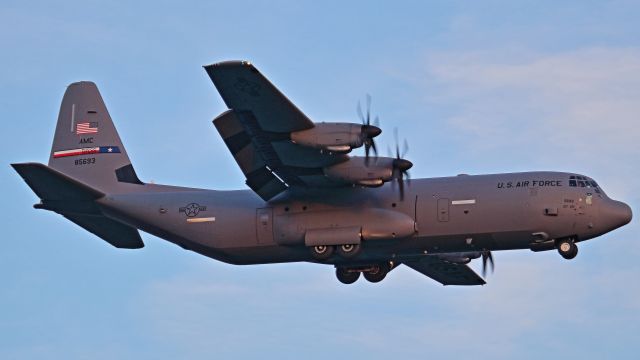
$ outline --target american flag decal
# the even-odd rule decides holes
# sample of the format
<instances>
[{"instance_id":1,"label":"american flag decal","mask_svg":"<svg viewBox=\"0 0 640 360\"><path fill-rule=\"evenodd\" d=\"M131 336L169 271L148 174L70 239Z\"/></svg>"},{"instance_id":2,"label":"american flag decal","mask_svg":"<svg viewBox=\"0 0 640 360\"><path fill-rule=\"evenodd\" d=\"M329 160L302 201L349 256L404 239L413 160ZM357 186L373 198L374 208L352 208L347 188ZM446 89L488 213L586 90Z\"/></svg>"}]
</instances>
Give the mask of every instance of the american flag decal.
<instances>
[{"instance_id":1,"label":"american flag decal","mask_svg":"<svg viewBox=\"0 0 640 360\"><path fill-rule=\"evenodd\" d=\"M89 134L93 134L98 133L98 122L81 122L76 125L76 134L78 135Z\"/></svg>"}]
</instances>

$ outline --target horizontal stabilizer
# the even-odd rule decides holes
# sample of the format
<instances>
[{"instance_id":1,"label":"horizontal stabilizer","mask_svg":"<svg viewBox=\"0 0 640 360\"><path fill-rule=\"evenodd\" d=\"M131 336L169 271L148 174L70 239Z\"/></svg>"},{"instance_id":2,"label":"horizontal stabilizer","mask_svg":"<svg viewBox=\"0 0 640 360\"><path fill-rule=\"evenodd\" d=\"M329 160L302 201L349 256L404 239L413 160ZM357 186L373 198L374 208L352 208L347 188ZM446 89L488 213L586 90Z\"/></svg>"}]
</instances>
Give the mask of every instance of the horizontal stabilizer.
<instances>
[{"instance_id":1,"label":"horizontal stabilizer","mask_svg":"<svg viewBox=\"0 0 640 360\"><path fill-rule=\"evenodd\" d=\"M60 172L40 163L22 163L11 165L19 174L40 199L45 200L84 201L93 200L102 197L104 194Z\"/></svg>"},{"instance_id":2,"label":"horizontal stabilizer","mask_svg":"<svg viewBox=\"0 0 640 360\"><path fill-rule=\"evenodd\" d=\"M61 214L66 218L109 243L117 248L136 249L143 248L144 244L137 230L131 227L110 219L104 216L85 215L75 214Z\"/></svg>"},{"instance_id":3,"label":"horizontal stabilizer","mask_svg":"<svg viewBox=\"0 0 640 360\"><path fill-rule=\"evenodd\" d=\"M36 207L57 212L78 225L118 248L136 249L144 247L141 237L136 229L106 217L102 215L94 200L104 196L104 194L43 164L37 163L22 163L20 164L12 164L13 167L42 201Z\"/></svg>"}]
</instances>

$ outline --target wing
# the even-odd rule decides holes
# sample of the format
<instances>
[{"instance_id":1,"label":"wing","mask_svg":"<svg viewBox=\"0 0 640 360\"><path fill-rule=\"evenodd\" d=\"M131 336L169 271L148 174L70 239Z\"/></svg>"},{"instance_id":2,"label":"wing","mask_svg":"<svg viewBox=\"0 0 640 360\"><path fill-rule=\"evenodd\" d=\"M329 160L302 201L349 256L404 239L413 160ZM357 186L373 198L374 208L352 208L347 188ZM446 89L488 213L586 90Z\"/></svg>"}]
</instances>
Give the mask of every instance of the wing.
<instances>
[{"instance_id":1,"label":"wing","mask_svg":"<svg viewBox=\"0 0 640 360\"><path fill-rule=\"evenodd\" d=\"M245 61L227 61L209 65L204 67L228 108L238 111L251 111L256 119L258 124L264 131L284 133L308 129L314 126L313 122L292 103L249 62Z\"/></svg>"},{"instance_id":2,"label":"wing","mask_svg":"<svg viewBox=\"0 0 640 360\"><path fill-rule=\"evenodd\" d=\"M346 184L325 177L322 168L348 160L348 156L324 152L293 143L290 139L290 132L308 129L314 126L313 122L296 107L253 66L249 62L231 61L205 66L207 72L230 110L217 117L213 122L247 179L246 184L266 201L270 199L290 186L322 187L341 186Z\"/></svg>"},{"instance_id":3,"label":"wing","mask_svg":"<svg viewBox=\"0 0 640 360\"><path fill-rule=\"evenodd\" d=\"M444 285L484 285L486 282L467 265L454 263L443 260L435 256L428 256L418 261L402 262L407 266L439 282Z\"/></svg>"}]
</instances>

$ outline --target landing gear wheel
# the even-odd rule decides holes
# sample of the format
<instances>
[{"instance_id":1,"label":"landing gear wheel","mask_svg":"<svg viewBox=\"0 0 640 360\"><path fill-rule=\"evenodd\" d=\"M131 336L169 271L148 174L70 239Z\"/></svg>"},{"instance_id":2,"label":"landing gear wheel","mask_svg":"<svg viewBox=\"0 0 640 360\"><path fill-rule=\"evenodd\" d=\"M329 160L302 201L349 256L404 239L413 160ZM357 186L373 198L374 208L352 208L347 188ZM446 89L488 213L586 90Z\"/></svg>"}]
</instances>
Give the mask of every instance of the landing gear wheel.
<instances>
[{"instance_id":1,"label":"landing gear wheel","mask_svg":"<svg viewBox=\"0 0 640 360\"><path fill-rule=\"evenodd\" d=\"M360 244L344 244L346 245L341 245L337 247L338 254L344 258L348 259L353 258L359 254L361 248Z\"/></svg>"},{"instance_id":2,"label":"landing gear wheel","mask_svg":"<svg viewBox=\"0 0 640 360\"><path fill-rule=\"evenodd\" d=\"M388 265L386 264L379 264L375 266L374 266L370 271L364 272L364 278L370 282L375 283L382 281L386 276L390 269Z\"/></svg>"},{"instance_id":3,"label":"landing gear wheel","mask_svg":"<svg viewBox=\"0 0 640 360\"><path fill-rule=\"evenodd\" d=\"M337 269L336 267L336 276L339 281L344 284L351 284L355 282L359 279L360 275L360 272L355 270L351 270L347 268L342 267L338 267Z\"/></svg>"},{"instance_id":4,"label":"landing gear wheel","mask_svg":"<svg viewBox=\"0 0 640 360\"><path fill-rule=\"evenodd\" d=\"M328 259L332 256L334 252L334 248L333 246L323 245L317 245L319 246L315 246L311 247L311 252L313 257L317 260L323 261Z\"/></svg>"},{"instance_id":5,"label":"landing gear wheel","mask_svg":"<svg viewBox=\"0 0 640 360\"><path fill-rule=\"evenodd\" d=\"M563 258L568 259L572 259L576 257L578 253L578 248L576 244L574 243L572 239L566 239L558 242L557 247L557 249L559 253Z\"/></svg>"}]
</instances>

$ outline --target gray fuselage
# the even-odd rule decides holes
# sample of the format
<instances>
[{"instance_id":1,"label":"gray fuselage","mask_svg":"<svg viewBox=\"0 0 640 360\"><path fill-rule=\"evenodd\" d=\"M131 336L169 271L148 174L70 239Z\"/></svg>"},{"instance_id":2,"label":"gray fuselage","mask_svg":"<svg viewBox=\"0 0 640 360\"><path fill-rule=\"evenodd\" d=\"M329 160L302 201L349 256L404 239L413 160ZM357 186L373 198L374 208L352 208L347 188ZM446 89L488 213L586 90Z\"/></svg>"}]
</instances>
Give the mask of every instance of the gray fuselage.
<instances>
[{"instance_id":1,"label":"gray fuselage","mask_svg":"<svg viewBox=\"0 0 640 360\"><path fill-rule=\"evenodd\" d=\"M357 187L299 191L293 188L266 203L250 190L234 191L216 191L147 184L142 191L108 195L98 201L104 213L118 220L191 250L221 261L236 264L254 264L305 261L315 261L308 250L309 231L332 231L359 227L363 250L357 259L348 260L335 256L325 262L335 264L363 264L396 259L400 261L430 254L513 249L551 250L554 240L570 237L580 242L603 234L630 222L631 212L626 204L610 199L592 180L580 175L557 172L526 172L475 176L461 176L411 180L401 201L397 192L388 184L379 188ZM412 227L410 236L403 236L408 226Z\"/></svg>"}]
</instances>

